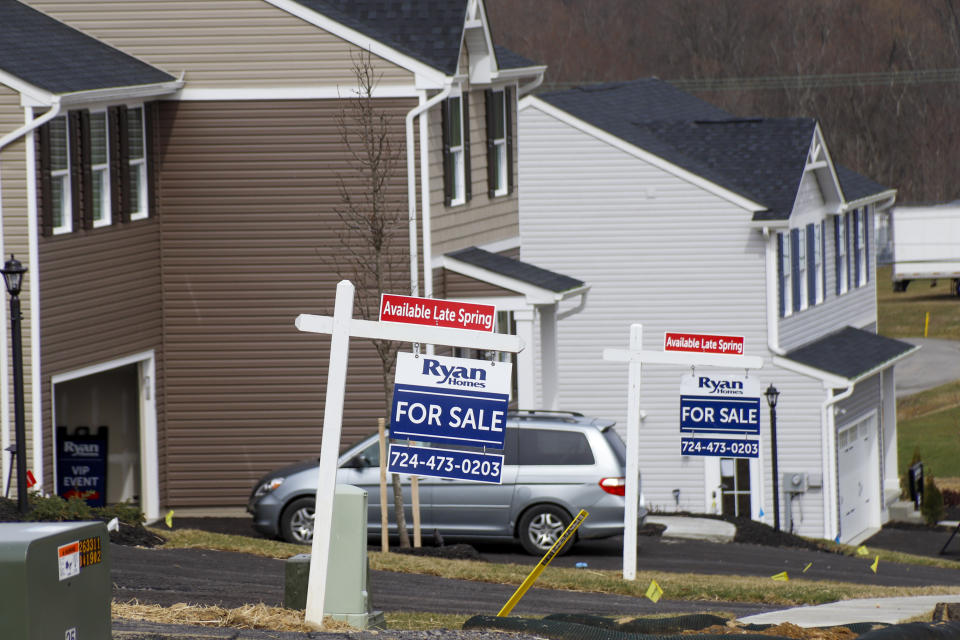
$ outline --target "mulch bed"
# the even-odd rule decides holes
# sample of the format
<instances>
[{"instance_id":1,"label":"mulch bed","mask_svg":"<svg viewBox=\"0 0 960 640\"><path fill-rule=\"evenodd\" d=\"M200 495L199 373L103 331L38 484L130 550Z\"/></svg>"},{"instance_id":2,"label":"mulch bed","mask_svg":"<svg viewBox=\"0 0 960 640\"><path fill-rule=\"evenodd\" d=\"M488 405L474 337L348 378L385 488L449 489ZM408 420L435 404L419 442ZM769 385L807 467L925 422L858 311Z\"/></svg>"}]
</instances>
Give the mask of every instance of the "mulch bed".
<instances>
[{"instance_id":1,"label":"mulch bed","mask_svg":"<svg viewBox=\"0 0 960 640\"><path fill-rule=\"evenodd\" d=\"M111 542L121 545L147 547L151 548L162 545L166 539L148 530L141 524L135 526L121 522L118 530L109 532ZM24 520L21 516L16 501L5 498L0 498L0 523L9 522L20 522Z\"/></svg>"}]
</instances>

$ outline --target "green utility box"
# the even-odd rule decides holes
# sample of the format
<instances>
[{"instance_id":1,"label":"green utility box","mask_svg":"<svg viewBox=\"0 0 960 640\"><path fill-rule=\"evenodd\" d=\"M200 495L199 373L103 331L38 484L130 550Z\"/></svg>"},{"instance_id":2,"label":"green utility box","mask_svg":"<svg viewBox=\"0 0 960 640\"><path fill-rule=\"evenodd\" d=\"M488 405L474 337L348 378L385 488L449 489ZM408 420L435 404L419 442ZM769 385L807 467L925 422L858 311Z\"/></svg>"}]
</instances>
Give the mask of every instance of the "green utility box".
<instances>
[{"instance_id":1,"label":"green utility box","mask_svg":"<svg viewBox=\"0 0 960 640\"><path fill-rule=\"evenodd\" d=\"M109 535L103 522L31 522L31 523L0 523L0 624L3 638L23 640L103 640L111 637L111 588L109 556Z\"/></svg>"},{"instance_id":2,"label":"green utility box","mask_svg":"<svg viewBox=\"0 0 960 640\"><path fill-rule=\"evenodd\" d=\"M329 559L323 608L324 616L329 616L361 629L385 626L383 612L371 611L368 592L367 535L367 492L354 486L338 484L335 489ZM300 554L286 560L284 606L293 609L304 609L306 604L311 554Z\"/></svg>"}]
</instances>

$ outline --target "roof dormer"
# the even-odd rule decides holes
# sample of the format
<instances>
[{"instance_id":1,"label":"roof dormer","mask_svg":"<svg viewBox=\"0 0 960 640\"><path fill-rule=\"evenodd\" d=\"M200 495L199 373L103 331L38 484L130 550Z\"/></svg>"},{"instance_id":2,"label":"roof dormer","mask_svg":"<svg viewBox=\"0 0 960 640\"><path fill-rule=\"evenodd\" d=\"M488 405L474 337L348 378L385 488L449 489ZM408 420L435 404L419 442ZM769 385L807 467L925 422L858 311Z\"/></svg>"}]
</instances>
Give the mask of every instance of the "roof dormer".
<instances>
[{"instance_id":1,"label":"roof dormer","mask_svg":"<svg viewBox=\"0 0 960 640\"><path fill-rule=\"evenodd\" d=\"M482 0L468 0L467 9L465 18L460 69L464 68L463 62L466 62L466 70L471 84L490 84L497 70L497 64L491 35L484 5Z\"/></svg>"}]
</instances>

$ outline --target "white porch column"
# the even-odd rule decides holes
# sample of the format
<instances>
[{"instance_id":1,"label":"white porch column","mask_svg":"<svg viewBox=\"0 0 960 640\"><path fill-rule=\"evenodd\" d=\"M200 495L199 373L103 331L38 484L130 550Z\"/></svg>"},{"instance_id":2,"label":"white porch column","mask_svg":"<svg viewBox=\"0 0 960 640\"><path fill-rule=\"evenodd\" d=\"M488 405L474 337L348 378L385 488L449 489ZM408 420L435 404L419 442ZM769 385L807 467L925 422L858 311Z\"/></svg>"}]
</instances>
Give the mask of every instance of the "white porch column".
<instances>
[{"instance_id":1,"label":"white porch column","mask_svg":"<svg viewBox=\"0 0 960 640\"><path fill-rule=\"evenodd\" d=\"M518 393L517 404L518 409L532 409L537 408L535 393L534 341L533 328L534 313L532 309L521 309L513 312L517 335L526 347L517 354L516 376Z\"/></svg>"},{"instance_id":2,"label":"white porch column","mask_svg":"<svg viewBox=\"0 0 960 640\"><path fill-rule=\"evenodd\" d=\"M559 409L558 380L558 356L557 321L556 304L551 305L541 305L536 307L540 316L540 364L541 378L542 408L552 410Z\"/></svg>"}]
</instances>

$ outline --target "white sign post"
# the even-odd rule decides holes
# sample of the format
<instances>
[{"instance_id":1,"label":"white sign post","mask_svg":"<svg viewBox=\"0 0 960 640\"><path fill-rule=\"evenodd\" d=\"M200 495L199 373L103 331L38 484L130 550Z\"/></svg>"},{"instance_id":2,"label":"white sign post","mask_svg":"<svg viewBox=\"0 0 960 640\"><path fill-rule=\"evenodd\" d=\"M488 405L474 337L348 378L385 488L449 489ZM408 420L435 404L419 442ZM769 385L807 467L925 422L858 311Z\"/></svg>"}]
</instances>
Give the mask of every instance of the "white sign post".
<instances>
[{"instance_id":1,"label":"white sign post","mask_svg":"<svg viewBox=\"0 0 960 640\"><path fill-rule=\"evenodd\" d=\"M354 286L348 279L338 282L333 317L304 314L297 316L295 324L300 331L331 334L331 344L315 507L314 526L305 615L306 622L319 628L323 628L323 610L329 554L337 464L340 442L350 337L355 337L432 344L517 353L523 348L518 336L455 328L359 320L352 318Z\"/></svg>"},{"instance_id":2,"label":"white sign post","mask_svg":"<svg viewBox=\"0 0 960 640\"><path fill-rule=\"evenodd\" d=\"M763 361L760 357L711 352L705 352L698 346L696 351L675 350L642 351L642 324L631 324L629 349L603 349L603 360L628 363L627 455L624 518L623 579L635 581L637 562L637 526L639 491L639 464L640 388L642 363L729 367L734 368L757 369L762 367Z\"/></svg>"}]
</instances>

